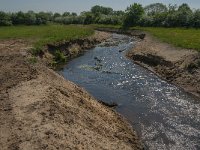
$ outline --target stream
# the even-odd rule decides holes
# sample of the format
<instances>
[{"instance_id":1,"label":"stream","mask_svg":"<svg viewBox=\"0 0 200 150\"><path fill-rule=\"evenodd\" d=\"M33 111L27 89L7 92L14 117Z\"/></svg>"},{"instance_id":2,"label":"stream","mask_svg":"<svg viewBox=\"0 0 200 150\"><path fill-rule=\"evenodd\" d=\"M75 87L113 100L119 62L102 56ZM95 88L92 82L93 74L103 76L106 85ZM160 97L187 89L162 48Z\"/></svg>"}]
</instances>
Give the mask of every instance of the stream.
<instances>
[{"instance_id":1,"label":"stream","mask_svg":"<svg viewBox=\"0 0 200 150\"><path fill-rule=\"evenodd\" d=\"M134 47L135 40L129 36L123 35L113 34L111 38L92 49L87 51L84 55L69 62L59 73L69 80L83 87L97 99L108 103L113 102L117 103L116 111L123 115L130 123L136 131L147 149L154 150L200 150L200 101L191 95L185 92L181 89L162 80L151 72L133 63L132 61L125 57L127 51Z\"/></svg>"}]
</instances>

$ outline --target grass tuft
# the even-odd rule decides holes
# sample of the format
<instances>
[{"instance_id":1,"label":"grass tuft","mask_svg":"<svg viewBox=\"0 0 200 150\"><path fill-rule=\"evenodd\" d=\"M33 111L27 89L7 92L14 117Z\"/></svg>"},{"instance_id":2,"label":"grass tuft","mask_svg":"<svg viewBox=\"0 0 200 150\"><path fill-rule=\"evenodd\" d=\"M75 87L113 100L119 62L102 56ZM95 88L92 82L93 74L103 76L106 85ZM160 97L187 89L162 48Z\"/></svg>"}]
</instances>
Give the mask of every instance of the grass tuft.
<instances>
[{"instance_id":1,"label":"grass tuft","mask_svg":"<svg viewBox=\"0 0 200 150\"><path fill-rule=\"evenodd\" d=\"M64 53L59 50L56 50L55 54L54 55L54 61L59 64L64 63L68 60L67 59L65 55L63 54Z\"/></svg>"}]
</instances>

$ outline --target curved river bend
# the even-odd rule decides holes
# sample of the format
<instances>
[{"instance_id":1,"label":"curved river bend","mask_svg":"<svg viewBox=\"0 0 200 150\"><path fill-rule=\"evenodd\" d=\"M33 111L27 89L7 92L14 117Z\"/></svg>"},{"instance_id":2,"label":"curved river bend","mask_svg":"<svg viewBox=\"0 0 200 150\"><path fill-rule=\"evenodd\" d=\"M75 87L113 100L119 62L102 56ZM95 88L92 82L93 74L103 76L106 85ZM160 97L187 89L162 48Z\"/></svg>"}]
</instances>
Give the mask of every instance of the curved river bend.
<instances>
[{"instance_id":1,"label":"curved river bend","mask_svg":"<svg viewBox=\"0 0 200 150\"><path fill-rule=\"evenodd\" d=\"M128 120L136 130L138 134L148 149L173 150L200 150L200 102L190 95L173 85L167 83L159 78L149 71L135 64L130 60L125 57L125 53L134 46L134 39L124 35L113 34L112 38L90 50L84 55L69 62L60 73L67 79L83 87L97 99L107 102L115 102L120 105L115 109L128 119Z\"/></svg>"}]
</instances>

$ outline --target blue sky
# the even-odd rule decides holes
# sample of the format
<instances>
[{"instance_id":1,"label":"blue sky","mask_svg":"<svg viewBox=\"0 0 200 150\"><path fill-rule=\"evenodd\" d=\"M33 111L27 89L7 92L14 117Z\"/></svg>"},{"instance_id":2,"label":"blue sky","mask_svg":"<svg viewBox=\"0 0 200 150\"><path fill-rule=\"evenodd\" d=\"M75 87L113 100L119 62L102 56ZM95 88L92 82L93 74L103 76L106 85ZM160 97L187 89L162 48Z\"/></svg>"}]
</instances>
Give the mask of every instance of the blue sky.
<instances>
[{"instance_id":1,"label":"blue sky","mask_svg":"<svg viewBox=\"0 0 200 150\"><path fill-rule=\"evenodd\" d=\"M38 12L39 11L46 11L59 12L61 13L66 11L79 13L85 10L89 10L92 6L99 4L98 5L108 6L111 7L116 10L125 10L127 6L134 3L135 2L140 3L145 6L146 5L153 3L160 2L167 4L177 4L188 3L191 7L192 8L200 8L200 0L0 0L0 9L1 11L14 12L22 10L23 11L33 10Z\"/></svg>"}]
</instances>

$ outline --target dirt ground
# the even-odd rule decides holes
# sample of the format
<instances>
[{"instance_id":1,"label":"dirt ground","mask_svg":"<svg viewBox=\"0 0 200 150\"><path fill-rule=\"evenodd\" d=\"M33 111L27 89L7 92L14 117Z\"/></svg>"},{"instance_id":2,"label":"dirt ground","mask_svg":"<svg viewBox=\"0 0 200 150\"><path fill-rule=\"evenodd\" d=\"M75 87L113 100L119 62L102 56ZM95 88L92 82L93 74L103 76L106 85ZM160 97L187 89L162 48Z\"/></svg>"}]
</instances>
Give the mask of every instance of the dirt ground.
<instances>
[{"instance_id":1,"label":"dirt ground","mask_svg":"<svg viewBox=\"0 0 200 150\"><path fill-rule=\"evenodd\" d=\"M33 64L30 60L30 55L27 50L31 48L28 43L22 40L5 40L0 42L0 123L0 149L5 150L37 150L45 149L52 150L56 149L71 150L81 149L92 150L104 149L111 150L125 150L142 149L141 145L130 125L118 114L113 110L99 103L82 88L66 80L40 62ZM97 39L101 33L98 33L96 37Z\"/></svg>"},{"instance_id":2,"label":"dirt ground","mask_svg":"<svg viewBox=\"0 0 200 150\"><path fill-rule=\"evenodd\" d=\"M136 45L127 55L130 58L140 65L141 65L147 68L155 73L162 78L184 89L188 92L200 97L200 53L194 50L183 49L174 47L172 45L165 43L161 42L147 33L145 33L146 35L145 39L138 42Z\"/></svg>"}]
</instances>

